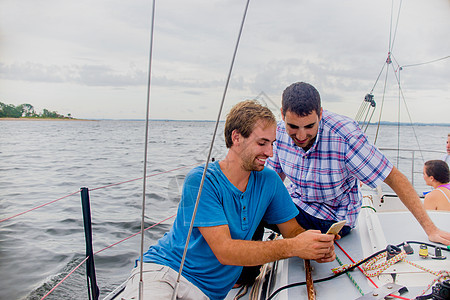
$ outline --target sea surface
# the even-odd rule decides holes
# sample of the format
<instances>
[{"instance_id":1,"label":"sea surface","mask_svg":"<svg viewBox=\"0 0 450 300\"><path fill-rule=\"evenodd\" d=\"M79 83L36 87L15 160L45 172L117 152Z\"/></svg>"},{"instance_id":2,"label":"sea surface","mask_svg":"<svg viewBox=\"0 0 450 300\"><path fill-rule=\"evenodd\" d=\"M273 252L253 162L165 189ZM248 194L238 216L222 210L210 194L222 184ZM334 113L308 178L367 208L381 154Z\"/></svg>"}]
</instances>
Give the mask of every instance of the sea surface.
<instances>
[{"instance_id":1,"label":"sea surface","mask_svg":"<svg viewBox=\"0 0 450 300\"><path fill-rule=\"evenodd\" d=\"M107 247L140 231L141 211L143 195L143 183L145 131L145 121L103 121L0 121L0 221L39 206L43 206L0 223L0 299L40 299L75 268L85 257L85 246L82 213L79 189L84 186L90 189L94 251L104 250L95 255L96 273L101 299L128 277L140 250L140 234L110 248ZM150 121L149 132L145 217L146 227L153 225L175 214L184 177L190 169L206 160L215 126L214 122L190 121ZM376 144L381 148L396 148L400 139L400 148L430 150L437 151L430 153L415 153L414 175L410 176L412 152L385 151L386 155L416 184L419 193L430 189L424 183L421 173L424 160L441 158L444 153L446 139L450 126L432 126L400 127L400 134L396 126L389 125L380 129ZM85 270L84 263L45 299L88 299ZM173 222L172 218L145 232L145 250L168 230ZM212 154L215 159L224 158L226 151L223 135L223 123L220 123ZM372 142L377 130L376 126L370 126L367 133Z\"/></svg>"}]
</instances>

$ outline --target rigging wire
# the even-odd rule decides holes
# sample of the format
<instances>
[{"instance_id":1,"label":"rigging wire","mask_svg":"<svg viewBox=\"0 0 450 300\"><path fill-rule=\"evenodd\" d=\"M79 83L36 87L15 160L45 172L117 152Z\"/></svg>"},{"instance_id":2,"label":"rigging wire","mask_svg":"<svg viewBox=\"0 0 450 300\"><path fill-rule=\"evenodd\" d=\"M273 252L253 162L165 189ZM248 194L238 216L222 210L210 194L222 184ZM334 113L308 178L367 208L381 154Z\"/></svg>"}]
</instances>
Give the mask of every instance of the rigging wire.
<instances>
[{"instance_id":1,"label":"rigging wire","mask_svg":"<svg viewBox=\"0 0 450 300\"><path fill-rule=\"evenodd\" d=\"M407 67L413 67L423 65L429 64L439 61L444 60L450 58L450 54L449 56L447 56L437 59L430 61L420 63L405 65L404 65L399 68L403 69Z\"/></svg>"},{"instance_id":2,"label":"rigging wire","mask_svg":"<svg viewBox=\"0 0 450 300\"><path fill-rule=\"evenodd\" d=\"M148 152L148 141L150 104L151 80L152 61L153 45L154 22L155 16L155 4L156 0L153 0L151 22L150 39L149 56L148 71L147 100L145 130L145 141L143 175L143 186L142 201L141 224L141 233L140 256L140 270L139 291L139 295L138 300L143 299L143 263L144 241L144 229L145 217L146 183L147 162Z\"/></svg>"},{"instance_id":3,"label":"rigging wire","mask_svg":"<svg viewBox=\"0 0 450 300\"><path fill-rule=\"evenodd\" d=\"M400 154L400 130L401 102L401 95L400 76L400 70L398 67L398 73L394 70L394 75L397 81L398 87L398 100L397 119L397 168L399 168ZM398 78L397 75L397 73L398 74Z\"/></svg>"},{"instance_id":4,"label":"rigging wire","mask_svg":"<svg viewBox=\"0 0 450 300\"><path fill-rule=\"evenodd\" d=\"M220 120L221 115L232 72L236 56L246 17L249 5L250 0L247 0L238 35L227 78L220 106L215 125L214 132L212 138L205 165L196 201L193 212L184 250L179 269L174 291L172 295L172 300L175 300L177 295L180 280L187 252L187 250L192 232L194 222L202 190L206 175L206 173L211 155L214 144L214 142Z\"/></svg>"},{"instance_id":5,"label":"rigging wire","mask_svg":"<svg viewBox=\"0 0 450 300\"><path fill-rule=\"evenodd\" d=\"M402 70L401 66L398 70L398 72L399 76L397 78L397 75L394 71L394 75L397 81L399 92L399 112L400 110L400 100L403 100L404 105L410 121L411 127L413 130L414 136L419 149L419 152L422 158L422 161L425 162L425 159L424 159L422 150L416 133L415 128L413 125L411 114L410 114L406 100L404 96L402 87L400 81L400 71ZM400 145L399 138L398 136L398 145ZM398 153L397 162L398 164L398 159L399 155ZM398 152L399 150L400 146L399 148L398 146ZM400 122L400 118L399 121L397 122Z\"/></svg>"},{"instance_id":6,"label":"rigging wire","mask_svg":"<svg viewBox=\"0 0 450 300\"><path fill-rule=\"evenodd\" d=\"M397 33L402 5L402 1L399 2L395 27L393 30L394 0L392 0L389 41L388 56L371 90L370 94L371 96L377 84L385 66L389 66L394 60L398 68L396 70L393 66L394 71L394 75L397 81L398 89L398 109L397 132L397 141L398 145L397 158L397 166L398 168L400 153L399 154L400 136L400 119L401 101L403 101L414 135L416 141L419 148L419 151L423 162L424 160L423 155L414 126L413 125L412 118L405 99L400 81L400 73L404 68L424 65L429 64L450 58L450 56L447 56L429 61L401 66L397 61L393 53L394 44ZM376 144L379 132L384 102L386 94L388 73L390 67L386 67L386 74L383 91L381 108L374 140L374 144ZM360 122L365 108L364 101L358 112L356 120ZM367 122L366 128L364 130L365 133L372 118L372 115ZM365 125L369 111L367 111L366 119L364 121L363 126ZM399 75L397 77L397 71Z\"/></svg>"},{"instance_id":7,"label":"rigging wire","mask_svg":"<svg viewBox=\"0 0 450 300\"><path fill-rule=\"evenodd\" d=\"M392 0L391 3L391 16L390 20L389 35L389 41L388 52L390 53L392 49L392 30L393 14L394 4L394 0Z\"/></svg>"},{"instance_id":8,"label":"rigging wire","mask_svg":"<svg viewBox=\"0 0 450 300\"><path fill-rule=\"evenodd\" d=\"M380 126L381 122L381 118L383 110L384 103L386 90L388 75L389 71L388 73L389 68L387 68L386 71L385 79L384 83L384 87L382 97L382 101L380 111L379 118L377 126L377 128L374 140L374 145L376 145L376 143L378 136Z\"/></svg>"},{"instance_id":9,"label":"rigging wire","mask_svg":"<svg viewBox=\"0 0 450 300\"><path fill-rule=\"evenodd\" d=\"M399 4L397 16L395 29L394 31L394 35L392 39L392 43L390 49L390 51L391 53L394 46L396 36L398 27L398 23L400 18L400 13L402 4L402 0L401 0Z\"/></svg>"},{"instance_id":10,"label":"rigging wire","mask_svg":"<svg viewBox=\"0 0 450 300\"><path fill-rule=\"evenodd\" d=\"M394 32L394 38L392 32L393 28L394 2L394 0L392 0L391 5L391 13L390 26L389 41L388 56L385 62L385 65L388 65L392 63L392 59L391 59L393 48L395 37L397 32L398 24L398 20L400 13L401 1L400 4L398 12L397 19L397 20ZM382 113L383 109L387 83L388 73L389 68L386 68L386 73L383 91L382 102L378 121L377 128L374 140L374 144L375 146L377 140L380 126ZM382 71L385 68L383 67Z\"/></svg>"},{"instance_id":11,"label":"rigging wire","mask_svg":"<svg viewBox=\"0 0 450 300\"><path fill-rule=\"evenodd\" d=\"M383 65L380 72L379 73L373 87L372 88L370 93L374 93L373 92L383 72L385 67L386 67L386 63L383 63Z\"/></svg>"}]
</instances>

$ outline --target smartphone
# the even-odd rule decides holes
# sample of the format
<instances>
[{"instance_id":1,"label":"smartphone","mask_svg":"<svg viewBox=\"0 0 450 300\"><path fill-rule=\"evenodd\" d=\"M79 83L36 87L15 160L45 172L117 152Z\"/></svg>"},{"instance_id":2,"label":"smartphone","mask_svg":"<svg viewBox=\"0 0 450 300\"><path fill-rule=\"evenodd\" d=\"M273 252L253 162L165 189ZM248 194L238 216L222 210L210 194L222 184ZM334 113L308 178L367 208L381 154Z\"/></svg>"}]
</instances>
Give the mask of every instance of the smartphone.
<instances>
[{"instance_id":1,"label":"smartphone","mask_svg":"<svg viewBox=\"0 0 450 300\"><path fill-rule=\"evenodd\" d=\"M327 232L327 234L333 234L335 235L339 233L339 232L345 224L347 222L344 220L342 221L340 221L333 224L330 227Z\"/></svg>"}]
</instances>

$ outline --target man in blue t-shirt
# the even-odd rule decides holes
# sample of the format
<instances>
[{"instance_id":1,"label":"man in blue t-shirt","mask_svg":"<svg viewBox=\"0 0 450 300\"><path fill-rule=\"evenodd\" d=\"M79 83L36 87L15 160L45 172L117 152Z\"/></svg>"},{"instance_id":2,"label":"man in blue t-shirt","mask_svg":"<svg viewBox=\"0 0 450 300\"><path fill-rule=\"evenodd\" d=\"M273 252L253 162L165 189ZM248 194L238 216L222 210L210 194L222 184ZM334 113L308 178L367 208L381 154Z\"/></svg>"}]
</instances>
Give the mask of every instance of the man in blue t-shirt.
<instances>
[{"instance_id":1,"label":"man in blue t-shirt","mask_svg":"<svg viewBox=\"0 0 450 300\"><path fill-rule=\"evenodd\" d=\"M319 262L329 262L335 259L333 242L334 236L322 234L316 230L306 231L299 226L295 218L298 212L279 176L273 170L263 168L267 158L273 155L272 146L275 140L276 120L271 111L254 101L247 100L239 103L233 107L227 117L225 128L226 145L229 150L225 159L210 164L207 169L184 265L178 291L177 298L188 299L224 299L239 277L243 266L254 266L277 260L296 256L306 259L313 259ZM143 281L144 299L166 299L171 298L182 258L189 229L202 177L204 167L196 167L188 174L185 180L177 215L171 230L144 254L144 272ZM269 224L276 224L284 238L272 241L251 241L252 237L262 219ZM138 290L139 268L134 269L121 299L135 299Z\"/></svg>"}]
</instances>

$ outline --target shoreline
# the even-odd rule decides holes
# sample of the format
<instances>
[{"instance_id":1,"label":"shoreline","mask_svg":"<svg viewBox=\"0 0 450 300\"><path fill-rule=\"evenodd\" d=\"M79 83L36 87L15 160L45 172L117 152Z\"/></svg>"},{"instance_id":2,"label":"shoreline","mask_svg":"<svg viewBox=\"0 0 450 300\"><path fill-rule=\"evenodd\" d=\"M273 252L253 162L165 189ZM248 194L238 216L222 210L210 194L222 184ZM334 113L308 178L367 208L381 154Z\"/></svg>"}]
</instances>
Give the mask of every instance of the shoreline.
<instances>
[{"instance_id":1,"label":"shoreline","mask_svg":"<svg viewBox=\"0 0 450 300\"><path fill-rule=\"evenodd\" d=\"M11 118L8 117L4 118L0 118L0 121L97 121L99 120L83 119L78 119L74 118L70 119L66 118L22 118L24 117L18 118Z\"/></svg>"}]
</instances>

